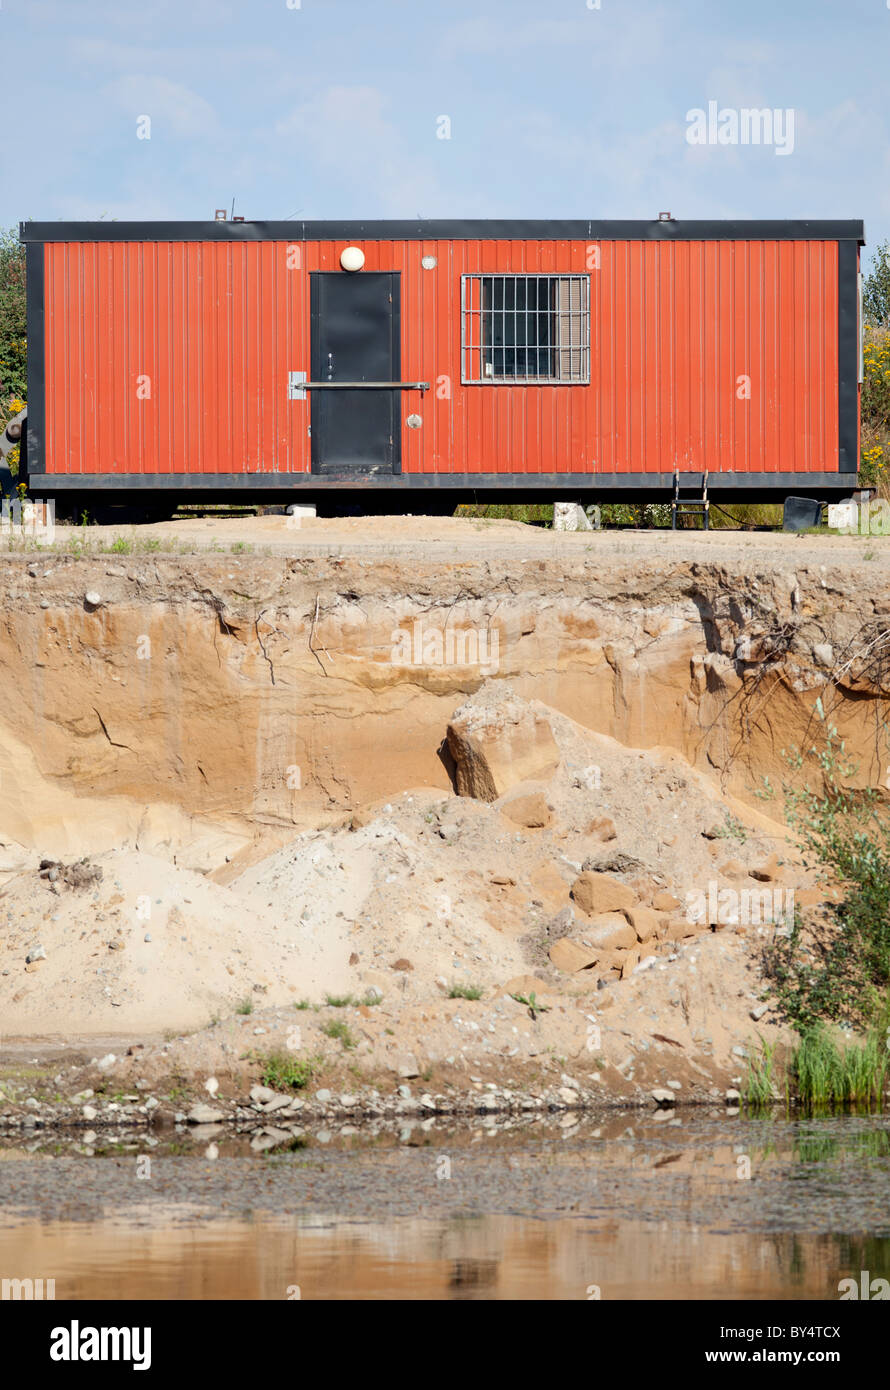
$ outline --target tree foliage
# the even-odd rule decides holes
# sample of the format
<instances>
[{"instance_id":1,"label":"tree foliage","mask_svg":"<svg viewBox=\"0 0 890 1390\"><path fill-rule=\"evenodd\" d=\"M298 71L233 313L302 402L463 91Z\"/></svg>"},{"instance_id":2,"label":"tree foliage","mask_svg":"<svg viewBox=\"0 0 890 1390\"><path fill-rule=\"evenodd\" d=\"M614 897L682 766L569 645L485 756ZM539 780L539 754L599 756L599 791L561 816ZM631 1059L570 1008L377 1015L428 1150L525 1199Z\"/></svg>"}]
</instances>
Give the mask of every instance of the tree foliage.
<instances>
[{"instance_id":1,"label":"tree foliage","mask_svg":"<svg viewBox=\"0 0 890 1390\"><path fill-rule=\"evenodd\" d=\"M19 242L17 231L0 231L0 401L11 397L25 398L27 389L26 354L26 308L25 247Z\"/></svg>"},{"instance_id":2,"label":"tree foliage","mask_svg":"<svg viewBox=\"0 0 890 1390\"><path fill-rule=\"evenodd\" d=\"M876 250L870 272L863 278L863 314L867 323L880 328L890 328L890 244L883 242Z\"/></svg>"}]
</instances>

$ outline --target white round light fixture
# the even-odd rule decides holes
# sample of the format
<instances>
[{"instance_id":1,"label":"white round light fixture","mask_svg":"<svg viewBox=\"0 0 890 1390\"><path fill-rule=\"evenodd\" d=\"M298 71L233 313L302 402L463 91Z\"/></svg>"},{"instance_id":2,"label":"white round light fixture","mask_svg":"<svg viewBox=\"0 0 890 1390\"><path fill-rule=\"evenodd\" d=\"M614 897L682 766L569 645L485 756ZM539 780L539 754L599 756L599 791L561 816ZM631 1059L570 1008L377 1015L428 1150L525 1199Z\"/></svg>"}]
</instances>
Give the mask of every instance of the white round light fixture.
<instances>
[{"instance_id":1,"label":"white round light fixture","mask_svg":"<svg viewBox=\"0 0 890 1390\"><path fill-rule=\"evenodd\" d=\"M363 268L365 261L365 257L364 253L360 248L353 246L348 246L342 252L340 258L341 267L348 272L357 272Z\"/></svg>"}]
</instances>

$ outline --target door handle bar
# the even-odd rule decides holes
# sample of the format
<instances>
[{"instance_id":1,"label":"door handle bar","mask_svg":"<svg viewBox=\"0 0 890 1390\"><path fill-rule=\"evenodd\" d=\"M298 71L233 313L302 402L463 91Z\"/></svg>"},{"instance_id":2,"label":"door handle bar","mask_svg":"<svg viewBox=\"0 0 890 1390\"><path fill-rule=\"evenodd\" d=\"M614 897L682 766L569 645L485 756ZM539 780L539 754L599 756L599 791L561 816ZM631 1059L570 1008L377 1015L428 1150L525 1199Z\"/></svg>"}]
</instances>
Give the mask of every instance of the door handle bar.
<instances>
[{"instance_id":1,"label":"door handle bar","mask_svg":"<svg viewBox=\"0 0 890 1390\"><path fill-rule=\"evenodd\" d=\"M320 382L302 381L298 383L300 390L317 389L412 389L423 391L430 389L430 384L426 382L394 382L372 381Z\"/></svg>"}]
</instances>

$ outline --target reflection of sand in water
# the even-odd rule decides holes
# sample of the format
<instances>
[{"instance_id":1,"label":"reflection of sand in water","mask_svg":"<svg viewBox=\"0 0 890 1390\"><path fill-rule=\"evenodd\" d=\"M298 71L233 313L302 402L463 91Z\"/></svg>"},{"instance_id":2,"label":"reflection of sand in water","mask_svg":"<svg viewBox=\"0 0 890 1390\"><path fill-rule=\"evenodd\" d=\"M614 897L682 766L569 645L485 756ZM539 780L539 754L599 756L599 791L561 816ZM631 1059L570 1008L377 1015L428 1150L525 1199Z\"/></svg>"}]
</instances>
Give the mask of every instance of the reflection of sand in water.
<instances>
[{"instance_id":1,"label":"reflection of sand in water","mask_svg":"<svg viewBox=\"0 0 890 1390\"><path fill-rule=\"evenodd\" d=\"M143 1298L183 1300L224 1299L588 1299L599 1290L603 1299L835 1298L839 1279L849 1274L850 1242L844 1237L714 1233L672 1223L582 1219L545 1221L503 1216L443 1220L405 1219L382 1224L342 1222L331 1216L281 1222L271 1215L251 1221L218 1221L151 1228L139 1221L29 1223L7 1228L2 1235L2 1277L56 1279L56 1300ZM151 1221L173 1219L173 1212L151 1210Z\"/></svg>"}]
</instances>

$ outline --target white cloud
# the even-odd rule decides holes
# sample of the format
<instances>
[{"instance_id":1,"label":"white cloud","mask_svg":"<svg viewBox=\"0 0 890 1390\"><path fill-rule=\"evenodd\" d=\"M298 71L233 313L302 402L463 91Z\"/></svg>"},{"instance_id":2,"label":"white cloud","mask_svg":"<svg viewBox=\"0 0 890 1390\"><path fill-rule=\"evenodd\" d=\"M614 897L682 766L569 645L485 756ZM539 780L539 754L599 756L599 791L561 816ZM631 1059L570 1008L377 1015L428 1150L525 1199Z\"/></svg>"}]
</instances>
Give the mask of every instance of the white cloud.
<instances>
[{"instance_id":1,"label":"white cloud","mask_svg":"<svg viewBox=\"0 0 890 1390\"><path fill-rule=\"evenodd\" d=\"M129 116L133 121L134 140L137 118L143 115L151 116L153 140L169 134L180 137L193 138L215 136L220 133L219 117L211 104L188 87L163 77L147 74L131 74L114 80L101 88L101 95L118 114Z\"/></svg>"}]
</instances>

